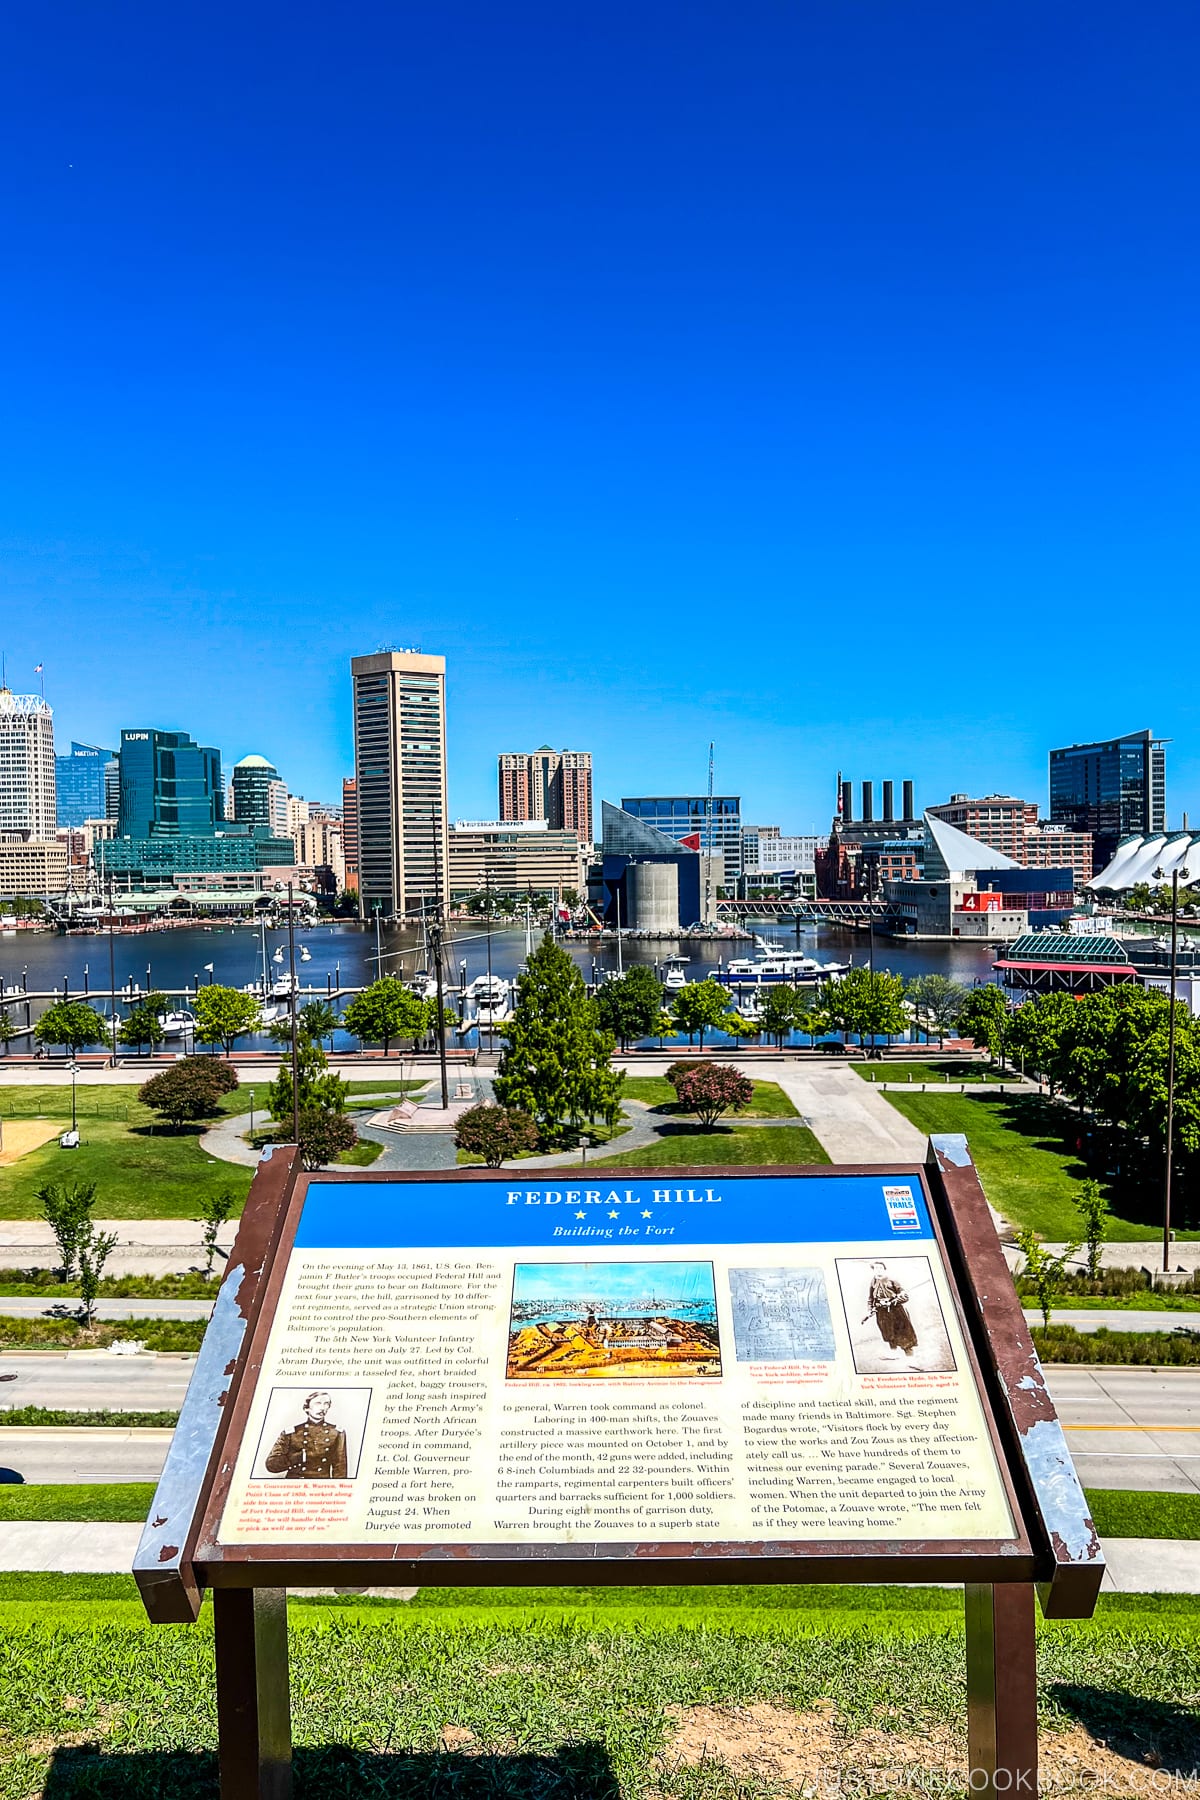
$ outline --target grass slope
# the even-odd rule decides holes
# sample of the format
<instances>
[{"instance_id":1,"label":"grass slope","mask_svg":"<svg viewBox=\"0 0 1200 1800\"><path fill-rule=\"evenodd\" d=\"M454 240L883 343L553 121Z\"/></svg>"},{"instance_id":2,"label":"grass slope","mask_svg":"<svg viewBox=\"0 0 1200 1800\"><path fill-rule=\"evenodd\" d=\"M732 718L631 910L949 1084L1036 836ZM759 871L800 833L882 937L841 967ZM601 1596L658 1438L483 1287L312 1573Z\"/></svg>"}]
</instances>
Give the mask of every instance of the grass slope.
<instances>
[{"instance_id":1,"label":"grass slope","mask_svg":"<svg viewBox=\"0 0 1200 1800\"><path fill-rule=\"evenodd\" d=\"M968 1082L985 1084L1002 1082L1014 1078L982 1062L964 1058L919 1062L906 1059L901 1060L867 1063L853 1062L849 1065L861 1079L870 1083L944 1082L957 1083Z\"/></svg>"},{"instance_id":2,"label":"grass slope","mask_svg":"<svg viewBox=\"0 0 1200 1800\"><path fill-rule=\"evenodd\" d=\"M108 1322L100 1321L86 1331L77 1318L29 1318L5 1316L0 1309L0 1350L31 1350L61 1347L67 1349L104 1349L115 1341L140 1340L149 1351L194 1353L200 1348L206 1325L205 1319L168 1320L152 1318L133 1318Z\"/></svg>"},{"instance_id":3,"label":"grass slope","mask_svg":"<svg viewBox=\"0 0 1200 1800\"><path fill-rule=\"evenodd\" d=\"M884 1097L923 1133L965 1133L989 1201L1015 1226L1031 1225L1052 1242L1079 1238L1079 1217L1073 1202L1087 1170L1081 1158L1063 1144L1064 1110L1037 1096L991 1096L888 1093ZM1106 1235L1113 1240L1153 1240L1161 1235L1161 1228L1127 1219L1114 1210ZM1196 1238L1195 1231L1179 1231L1180 1239Z\"/></svg>"},{"instance_id":4,"label":"grass slope","mask_svg":"<svg viewBox=\"0 0 1200 1800\"><path fill-rule=\"evenodd\" d=\"M709 1756L694 1764L668 1756L673 1708L768 1702L803 1713L821 1706L836 1712L839 1738L851 1753L859 1731L894 1732L910 1744L950 1726L961 1745L966 1703L960 1596L875 1590L870 1605L841 1603L837 1591L751 1590L689 1602L654 1590L625 1593L463 1594L409 1606L292 1605L291 1666L298 1791L312 1800L377 1793L512 1800L765 1800L779 1785ZM42 1577L44 1599L0 1601L0 1800L44 1794L58 1800L210 1800L216 1791L212 1637L207 1617L200 1627L151 1627L113 1587L84 1602ZM1105 1607L1093 1623L1040 1629L1041 1722L1050 1735L1083 1721L1109 1744L1168 1774L1200 1764L1200 1734L1192 1711L1200 1686L1200 1615L1184 1604L1170 1610ZM881 1792L864 1757L856 1757L854 1792ZM447 1727L464 1734L467 1752L447 1748Z\"/></svg>"},{"instance_id":5,"label":"grass slope","mask_svg":"<svg viewBox=\"0 0 1200 1800\"><path fill-rule=\"evenodd\" d=\"M141 1522L145 1520L153 1499L156 1484L139 1482L104 1484L32 1484L0 1486L0 1522L16 1520L36 1521Z\"/></svg>"},{"instance_id":6,"label":"grass slope","mask_svg":"<svg viewBox=\"0 0 1200 1800\"><path fill-rule=\"evenodd\" d=\"M802 1125L742 1129L723 1123L714 1130L705 1132L698 1127L673 1129L652 1145L611 1157L589 1159L589 1167L656 1167L676 1165L755 1165L828 1163L828 1156L810 1130Z\"/></svg>"}]
</instances>

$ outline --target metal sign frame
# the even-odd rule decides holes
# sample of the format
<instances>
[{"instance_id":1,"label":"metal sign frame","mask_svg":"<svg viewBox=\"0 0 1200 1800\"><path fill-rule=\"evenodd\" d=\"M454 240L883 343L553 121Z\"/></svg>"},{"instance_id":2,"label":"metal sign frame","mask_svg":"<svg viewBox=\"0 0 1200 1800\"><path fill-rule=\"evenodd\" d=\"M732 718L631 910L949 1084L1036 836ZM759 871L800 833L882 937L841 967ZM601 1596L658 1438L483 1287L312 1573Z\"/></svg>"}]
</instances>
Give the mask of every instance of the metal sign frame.
<instances>
[{"instance_id":1,"label":"metal sign frame","mask_svg":"<svg viewBox=\"0 0 1200 1800\"><path fill-rule=\"evenodd\" d=\"M223 1800L285 1796L290 1782L285 1589L312 1586L491 1585L785 1582L961 1582L966 1589L970 1753L974 1791L1036 1791L1036 1667L1033 1642L1035 1586L1046 1618L1090 1617L1104 1571L1103 1556L964 1137L933 1137L925 1166L793 1166L753 1170L754 1178L896 1174L922 1187L1017 1533L1013 1540L680 1542L447 1546L443 1544L220 1544L219 1527L306 1193L325 1178L364 1183L496 1181L496 1171L473 1169L406 1174L304 1175L294 1149L281 1149L259 1165L133 1569L150 1618L158 1623L195 1620L207 1588L214 1596ZM750 1169L693 1167L623 1170L622 1179L745 1180ZM539 1179L578 1175L572 1170L539 1170Z\"/></svg>"}]
</instances>

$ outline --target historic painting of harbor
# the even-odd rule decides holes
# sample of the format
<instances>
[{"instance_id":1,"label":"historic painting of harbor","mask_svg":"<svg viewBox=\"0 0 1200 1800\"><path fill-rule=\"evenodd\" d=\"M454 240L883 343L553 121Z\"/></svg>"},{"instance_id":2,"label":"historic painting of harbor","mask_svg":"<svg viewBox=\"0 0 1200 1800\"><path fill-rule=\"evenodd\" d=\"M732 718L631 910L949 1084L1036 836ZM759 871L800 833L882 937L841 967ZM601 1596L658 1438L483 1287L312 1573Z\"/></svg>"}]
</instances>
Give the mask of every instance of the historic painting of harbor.
<instances>
[{"instance_id":1,"label":"historic painting of harbor","mask_svg":"<svg viewBox=\"0 0 1200 1800\"><path fill-rule=\"evenodd\" d=\"M509 1379L715 1377L721 1373L714 1276L711 1262L647 1262L518 1264L515 1268L507 1369Z\"/></svg>"},{"instance_id":2,"label":"historic painting of harbor","mask_svg":"<svg viewBox=\"0 0 1200 1800\"><path fill-rule=\"evenodd\" d=\"M833 1361L835 1357L834 1335L824 1276L819 1269L800 1267L729 1269L736 1356L740 1362Z\"/></svg>"}]
</instances>

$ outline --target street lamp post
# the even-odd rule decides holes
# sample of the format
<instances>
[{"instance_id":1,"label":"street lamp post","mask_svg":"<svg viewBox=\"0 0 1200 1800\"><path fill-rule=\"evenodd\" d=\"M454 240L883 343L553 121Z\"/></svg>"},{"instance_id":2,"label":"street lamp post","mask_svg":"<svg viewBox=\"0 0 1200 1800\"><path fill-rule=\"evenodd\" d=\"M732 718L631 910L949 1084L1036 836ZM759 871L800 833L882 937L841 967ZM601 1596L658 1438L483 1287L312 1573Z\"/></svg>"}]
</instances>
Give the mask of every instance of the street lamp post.
<instances>
[{"instance_id":1,"label":"street lamp post","mask_svg":"<svg viewBox=\"0 0 1200 1800\"><path fill-rule=\"evenodd\" d=\"M1178 895L1180 878L1190 879L1190 870L1176 866L1172 871L1171 921L1169 985L1168 1054L1166 1136L1164 1178L1163 1251L1163 1273L1170 1272L1174 1091L1176 1016ZM1154 871L1154 878L1161 881L1166 873L1161 867Z\"/></svg>"},{"instance_id":2,"label":"street lamp post","mask_svg":"<svg viewBox=\"0 0 1200 1800\"><path fill-rule=\"evenodd\" d=\"M71 1064L72 1084L72 1122L71 1127L72 1133L76 1133L77 1125L76 1082L78 1065L73 1056Z\"/></svg>"}]
</instances>

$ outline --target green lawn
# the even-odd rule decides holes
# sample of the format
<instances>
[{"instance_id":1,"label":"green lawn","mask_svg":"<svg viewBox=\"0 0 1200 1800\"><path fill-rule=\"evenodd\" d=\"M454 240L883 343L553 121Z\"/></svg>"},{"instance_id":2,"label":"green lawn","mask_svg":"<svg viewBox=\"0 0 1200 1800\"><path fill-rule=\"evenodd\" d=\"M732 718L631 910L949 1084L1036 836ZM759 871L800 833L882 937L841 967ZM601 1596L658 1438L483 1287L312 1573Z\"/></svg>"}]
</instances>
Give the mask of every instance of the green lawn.
<instances>
[{"instance_id":1,"label":"green lawn","mask_svg":"<svg viewBox=\"0 0 1200 1800\"><path fill-rule=\"evenodd\" d=\"M175 1319L137 1318L97 1323L87 1332L75 1318L9 1317L0 1310L0 1350L29 1350L47 1348L103 1349L116 1340L140 1340L149 1351L195 1353L202 1343L206 1321L202 1319Z\"/></svg>"},{"instance_id":2,"label":"green lawn","mask_svg":"<svg viewBox=\"0 0 1200 1800\"><path fill-rule=\"evenodd\" d=\"M104 1484L46 1484L0 1485L0 1523L15 1520L39 1521L140 1522L145 1520L153 1499L156 1484L141 1482Z\"/></svg>"},{"instance_id":3,"label":"green lawn","mask_svg":"<svg viewBox=\"0 0 1200 1800\"><path fill-rule=\"evenodd\" d=\"M1088 1171L1081 1158L1063 1145L1062 1132L1071 1122L1061 1107L1035 1095L977 1096L961 1094L907 1094L890 1091L884 1097L923 1133L965 1133L989 1201L1008 1220L1016 1226L1032 1226L1050 1241L1077 1240L1082 1233L1073 1200ZM1160 1228L1120 1216L1118 1198L1110 1195L1114 1210L1106 1235L1113 1240L1153 1240L1161 1235ZM1181 1240L1198 1236L1195 1231L1180 1231Z\"/></svg>"},{"instance_id":4,"label":"green lawn","mask_svg":"<svg viewBox=\"0 0 1200 1800\"><path fill-rule=\"evenodd\" d=\"M94 1426L135 1428L175 1428L179 1418L179 1410L166 1410L141 1412L118 1410L99 1410L93 1411L49 1408L34 1405L9 1407L0 1401L0 1427L35 1427L40 1428Z\"/></svg>"},{"instance_id":5,"label":"green lawn","mask_svg":"<svg viewBox=\"0 0 1200 1800\"><path fill-rule=\"evenodd\" d=\"M803 1790L763 1762L760 1718L726 1710L766 1703L784 1728L795 1715L824 1713L833 1738L811 1761L829 1763L822 1792L897 1793L901 1788L883 1772L905 1763L903 1792L963 1793L966 1779L941 1776L963 1753L966 1701L961 1594L925 1589L754 1588L728 1589L423 1590L411 1604L291 1600L291 1667L297 1792L312 1800L401 1793L422 1800L755 1800ZM126 1577L0 1577L0 1800L163 1800L213 1800L216 1790L212 1636L208 1612L199 1627L150 1627ZM1193 1597L1110 1597L1093 1622L1040 1627L1039 1665L1044 1754L1060 1734L1081 1723L1143 1779L1149 1766L1165 1778L1200 1765L1200 1612ZM718 1728L740 1732L747 1760L723 1760L718 1747L700 1749ZM675 1748L680 1718L692 1725L690 1753Z\"/></svg>"},{"instance_id":6,"label":"green lawn","mask_svg":"<svg viewBox=\"0 0 1200 1800\"><path fill-rule=\"evenodd\" d=\"M707 1133L698 1127L672 1130L651 1145L614 1156L594 1159L597 1167L653 1167L677 1165L761 1165L829 1163L828 1156L809 1129L800 1125L744 1129L723 1123Z\"/></svg>"},{"instance_id":7,"label":"green lawn","mask_svg":"<svg viewBox=\"0 0 1200 1800\"><path fill-rule=\"evenodd\" d=\"M971 1082L992 1083L1018 1079L1013 1073L1004 1074L983 1062L962 1058L921 1062L905 1059L901 1060L868 1063L854 1062L850 1065L861 1079L873 1083L887 1082L898 1083L940 1083L948 1080L952 1083Z\"/></svg>"},{"instance_id":8,"label":"green lawn","mask_svg":"<svg viewBox=\"0 0 1200 1800\"><path fill-rule=\"evenodd\" d=\"M678 1110L675 1089L663 1077L633 1076L627 1074L622 1089L622 1096L640 1101L658 1111L674 1113ZM753 1100L739 1117L797 1117L797 1108L776 1082L755 1080Z\"/></svg>"},{"instance_id":9,"label":"green lawn","mask_svg":"<svg viewBox=\"0 0 1200 1800\"><path fill-rule=\"evenodd\" d=\"M1089 1489L1085 1490L1094 1522L1101 1536L1188 1540L1200 1540L1200 1494L1150 1493L1120 1490Z\"/></svg>"}]
</instances>

